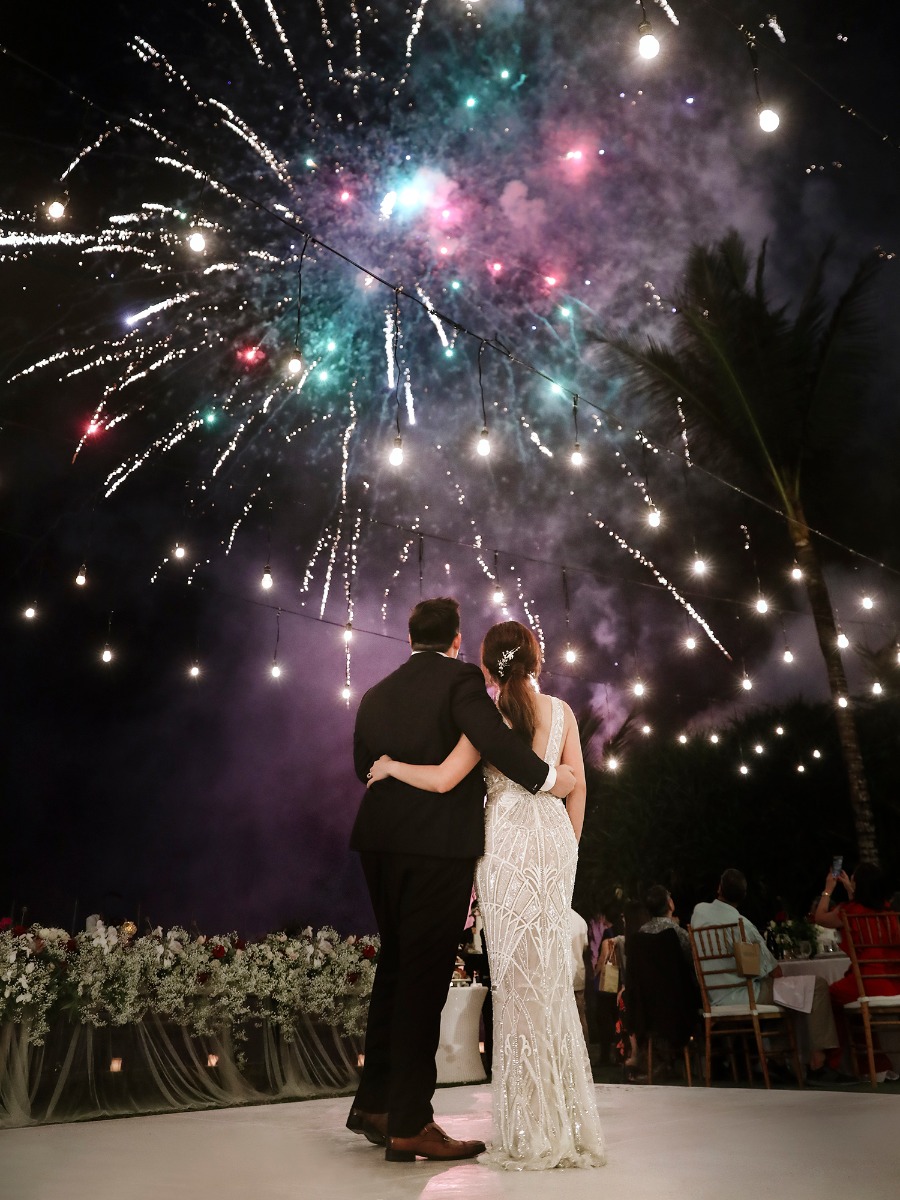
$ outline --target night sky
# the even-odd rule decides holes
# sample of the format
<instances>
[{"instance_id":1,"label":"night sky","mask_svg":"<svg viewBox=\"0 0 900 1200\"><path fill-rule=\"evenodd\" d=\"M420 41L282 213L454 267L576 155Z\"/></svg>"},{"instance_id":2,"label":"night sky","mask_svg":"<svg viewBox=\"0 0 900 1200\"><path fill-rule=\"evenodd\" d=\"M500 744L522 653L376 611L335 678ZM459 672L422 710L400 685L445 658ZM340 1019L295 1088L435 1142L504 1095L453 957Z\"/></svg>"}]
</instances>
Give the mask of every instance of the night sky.
<instances>
[{"instance_id":1,"label":"night sky","mask_svg":"<svg viewBox=\"0 0 900 1200\"><path fill-rule=\"evenodd\" d=\"M755 253L768 238L768 285L777 303L796 297L818 252L835 238L828 285L836 297L864 253L900 251L900 161L896 72L886 3L788 2L771 28L766 7L751 0L673 0L677 27L658 4L645 3L663 50L649 63L635 54L640 6L592 0L428 0L420 14L382 3L354 24L348 2L207 4L44 6L6 21L0 40L0 237L0 515L3 740L0 910L63 925L90 913L253 933L291 921L371 928L361 874L346 845L359 794L349 752L355 703L364 689L403 660L407 609L423 594L455 594L464 606L464 653L474 660L486 626L505 615L531 623L546 642L546 686L614 728L634 704L630 684L647 680L643 710L661 736L762 703L825 693L804 598L786 582L792 556L777 518L698 470L686 472L677 442L644 452L635 431L652 434L590 333L628 327L665 338L670 296L691 241L713 242L734 226ZM857 648L875 650L897 636L897 265L886 259L876 296L882 360L871 396L855 397L851 433L813 518L839 545L823 544L841 620ZM761 132L744 25L758 36L760 97L782 116L776 133ZM702 590L686 570L696 546L718 564ZM731 660L697 627L659 573L701 614ZM575 392L584 467L570 466ZM52 223L42 205L65 188L66 216ZM749 614L758 589L773 599L765 622ZM865 655L848 655L855 686L866 685ZM666 514L658 532L646 527L648 497ZM185 238L202 226L208 247L194 255ZM491 456L474 452L481 425L490 428ZM352 616L348 702L343 628ZM657 574L609 536L609 530L656 565ZM755 677L752 701L737 686L744 669ZM386 461L399 429L405 462ZM792 672L781 661L785 638L796 652ZM492 602L497 570L506 603ZM286 367L299 345L303 372Z\"/></svg>"}]
</instances>

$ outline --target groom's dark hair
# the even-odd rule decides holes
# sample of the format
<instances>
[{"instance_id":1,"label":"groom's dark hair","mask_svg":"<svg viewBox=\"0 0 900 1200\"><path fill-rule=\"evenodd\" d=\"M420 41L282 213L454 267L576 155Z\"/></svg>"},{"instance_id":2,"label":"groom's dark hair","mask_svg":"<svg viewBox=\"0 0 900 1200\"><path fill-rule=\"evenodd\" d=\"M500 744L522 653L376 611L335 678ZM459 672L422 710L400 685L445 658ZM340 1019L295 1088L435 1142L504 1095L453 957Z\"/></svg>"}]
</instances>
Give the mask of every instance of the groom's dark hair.
<instances>
[{"instance_id":1,"label":"groom's dark hair","mask_svg":"<svg viewBox=\"0 0 900 1200\"><path fill-rule=\"evenodd\" d=\"M409 617L409 634L412 649L444 652L449 648L459 631L459 604L455 599L448 597L438 597L420 601L412 610Z\"/></svg>"}]
</instances>

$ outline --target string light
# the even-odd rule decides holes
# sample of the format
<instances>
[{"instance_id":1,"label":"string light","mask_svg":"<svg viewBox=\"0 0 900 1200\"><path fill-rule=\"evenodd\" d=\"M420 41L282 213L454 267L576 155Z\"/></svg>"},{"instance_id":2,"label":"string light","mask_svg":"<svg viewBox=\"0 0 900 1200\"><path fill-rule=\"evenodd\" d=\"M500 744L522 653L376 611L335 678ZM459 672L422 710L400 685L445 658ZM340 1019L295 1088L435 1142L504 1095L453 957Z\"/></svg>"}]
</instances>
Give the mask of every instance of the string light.
<instances>
[{"instance_id":1,"label":"string light","mask_svg":"<svg viewBox=\"0 0 900 1200\"><path fill-rule=\"evenodd\" d=\"M578 395L576 394L573 400L574 445L571 457L572 466L580 467L584 461L584 457L581 451L580 447L578 431Z\"/></svg>"},{"instance_id":2,"label":"string light","mask_svg":"<svg viewBox=\"0 0 900 1200\"><path fill-rule=\"evenodd\" d=\"M281 673L281 668L277 663L273 663L271 669L271 676L276 679L280 677Z\"/></svg>"},{"instance_id":3,"label":"string light","mask_svg":"<svg viewBox=\"0 0 900 1200\"><path fill-rule=\"evenodd\" d=\"M685 639L684 643L685 647L688 651L692 651L696 649L697 643L696 638L692 635L689 634Z\"/></svg>"},{"instance_id":4,"label":"string light","mask_svg":"<svg viewBox=\"0 0 900 1200\"><path fill-rule=\"evenodd\" d=\"M761 614L764 614L768 611L769 607L767 600L760 595L755 603L756 611Z\"/></svg>"},{"instance_id":5,"label":"string light","mask_svg":"<svg viewBox=\"0 0 900 1200\"><path fill-rule=\"evenodd\" d=\"M683 745L686 745L688 741L687 735L683 733L678 736L678 742Z\"/></svg>"},{"instance_id":6,"label":"string light","mask_svg":"<svg viewBox=\"0 0 900 1200\"><path fill-rule=\"evenodd\" d=\"M783 736L785 731L783 726L779 725L775 727L774 733L779 736Z\"/></svg>"},{"instance_id":7,"label":"string light","mask_svg":"<svg viewBox=\"0 0 900 1200\"><path fill-rule=\"evenodd\" d=\"M805 773L805 768L804 764L801 763L797 765L797 772L800 773Z\"/></svg>"},{"instance_id":8,"label":"string light","mask_svg":"<svg viewBox=\"0 0 900 1200\"><path fill-rule=\"evenodd\" d=\"M206 247L206 239L202 232L195 230L188 236L188 245L191 250L196 253L200 253L204 251Z\"/></svg>"},{"instance_id":9,"label":"string light","mask_svg":"<svg viewBox=\"0 0 900 1200\"><path fill-rule=\"evenodd\" d=\"M773 132L780 126L780 117L772 108L761 108L758 112L758 118L761 129L765 132Z\"/></svg>"},{"instance_id":10,"label":"string light","mask_svg":"<svg viewBox=\"0 0 900 1200\"><path fill-rule=\"evenodd\" d=\"M45 209L47 216L51 219L55 221L62 219L66 212L68 201L68 193L62 192L47 203Z\"/></svg>"},{"instance_id":11,"label":"string light","mask_svg":"<svg viewBox=\"0 0 900 1200\"><path fill-rule=\"evenodd\" d=\"M476 448L479 455L485 457L489 455L491 450L488 430L485 425L480 432Z\"/></svg>"},{"instance_id":12,"label":"string light","mask_svg":"<svg viewBox=\"0 0 900 1200\"><path fill-rule=\"evenodd\" d=\"M193 662L189 670L189 675L194 678L198 677L200 674L200 668L197 662Z\"/></svg>"},{"instance_id":13,"label":"string light","mask_svg":"<svg viewBox=\"0 0 900 1200\"><path fill-rule=\"evenodd\" d=\"M646 689L644 684L641 680L637 680L633 685L632 690L634 695L641 698L645 693Z\"/></svg>"},{"instance_id":14,"label":"string light","mask_svg":"<svg viewBox=\"0 0 900 1200\"><path fill-rule=\"evenodd\" d=\"M277 660L278 649L280 640L280 623L281 609L276 610L276 635L273 653L273 658L270 673L273 678L278 679L281 674L281 669Z\"/></svg>"},{"instance_id":15,"label":"string light","mask_svg":"<svg viewBox=\"0 0 900 1200\"><path fill-rule=\"evenodd\" d=\"M183 559L186 554L186 548L179 543L177 543L173 551L173 556L178 559Z\"/></svg>"},{"instance_id":16,"label":"string light","mask_svg":"<svg viewBox=\"0 0 900 1200\"><path fill-rule=\"evenodd\" d=\"M849 638L842 631L838 633L836 641L837 646L841 649L846 649L850 646Z\"/></svg>"},{"instance_id":17,"label":"string light","mask_svg":"<svg viewBox=\"0 0 900 1200\"><path fill-rule=\"evenodd\" d=\"M261 587L265 590L271 590L274 584L272 573L269 564L267 563L260 581Z\"/></svg>"},{"instance_id":18,"label":"string light","mask_svg":"<svg viewBox=\"0 0 900 1200\"><path fill-rule=\"evenodd\" d=\"M652 728L649 724L645 724L641 727L641 731L644 736L648 736L652 733Z\"/></svg>"},{"instance_id":19,"label":"string light","mask_svg":"<svg viewBox=\"0 0 900 1200\"><path fill-rule=\"evenodd\" d=\"M639 37L638 48L640 56L648 60L658 56L660 49L660 43L653 33L651 24L647 19L643 1L641 0L641 7L642 19L638 31Z\"/></svg>"},{"instance_id":20,"label":"string light","mask_svg":"<svg viewBox=\"0 0 900 1200\"><path fill-rule=\"evenodd\" d=\"M614 772L618 770L620 764L618 758L614 757L609 757L606 761L606 765L609 770Z\"/></svg>"},{"instance_id":21,"label":"string light","mask_svg":"<svg viewBox=\"0 0 900 1200\"><path fill-rule=\"evenodd\" d=\"M883 689L882 684L878 681L874 681L871 689L874 695L880 695L883 693Z\"/></svg>"},{"instance_id":22,"label":"string light","mask_svg":"<svg viewBox=\"0 0 900 1200\"><path fill-rule=\"evenodd\" d=\"M719 735L715 731L710 735L709 740L711 744L716 745L719 743L720 739Z\"/></svg>"},{"instance_id":23,"label":"string light","mask_svg":"<svg viewBox=\"0 0 900 1200\"><path fill-rule=\"evenodd\" d=\"M704 575L707 570L707 564L705 560L699 556L695 556L692 566L693 573L697 575Z\"/></svg>"},{"instance_id":24,"label":"string light","mask_svg":"<svg viewBox=\"0 0 900 1200\"><path fill-rule=\"evenodd\" d=\"M660 526L661 522L661 513L655 505L652 505L647 515L647 521L650 526L656 528Z\"/></svg>"},{"instance_id":25,"label":"string light","mask_svg":"<svg viewBox=\"0 0 900 1200\"><path fill-rule=\"evenodd\" d=\"M814 749L812 752L813 757L818 760L821 759L822 755L820 750Z\"/></svg>"},{"instance_id":26,"label":"string light","mask_svg":"<svg viewBox=\"0 0 900 1200\"><path fill-rule=\"evenodd\" d=\"M75 580L76 585L80 587L85 587L87 580L86 569L86 565L82 563L76 575Z\"/></svg>"},{"instance_id":27,"label":"string light","mask_svg":"<svg viewBox=\"0 0 900 1200\"><path fill-rule=\"evenodd\" d=\"M500 585L499 578L499 565L498 552L495 550L493 562L495 585L492 597L493 603L497 605L503 605L505 601L504 593Z\"/></svg>"},{"instance_id":28,"label":"string light","mask_svg":"<svg viewBox=\"0 0 900 1200\"><path fill-rule=\"evenodd\" d=\"M788 664L792 663L794 661L794 657L793 653L789 648L785 648L783 655L783 661Z\"/></svg>"},{"instance_id":29,"label":"string light","mask_svg":"<svg viewBox=\"0 0 900 1200\"><path fill-rule=\"evenodd\" d=\"M303 367L302 359L296 352L288 362L288 372L295 375L302 371Z\"/></svg>"},{"instance_id":30,"label":"string light","mask_svg":"<svg viewBox=\"0 0 900 1200\"><path fill-rule=\"evenodd\" d=\"M109 644L106 644L101 654L101 658L104 663L108 663L113 659L113 654Z\"/></svg>"},{"instance_id":31,"label":"string light","mask_svg":"<svg viewBox=\"0 0 900 1200\"><path fill-rule=\"evenodd\" d=\"M390 451L389 458L390 465L395 466L401 465L404 457L402 443L402 437L398 434L394 439L393 445Z\"/></svg>"},{"instance_id":32,"label":"string light","mask_svg":"<svg viewBox=\"0 0 900 1200\"><path fill-rule=\"evenodd\" d=\"M862 607L867 610L872 610L874 607L874 601L872 597L868 595L862 596L861 603Z\"/></svg>"},{"instance_id":33,"label":"string light","mask_svg":"<svg viewBox=\"0 0 900 1200\"><path fill-rule=\"evenodd\" d=\"M351 688L346 684L341 691L341 697L346 703L351 699L352 693Z\"/></svg>"},{"instance_id":34,"label":"string light","mask_svg":"<svg viewBox=\"0 0 900 1200\"><path fill-rule=\"evenodd\" d=\"M837 699L837 703L839 707L843 708L847 708L849 703L848 699L844 696L839 696Z\"/></svg>"},{"instance_id":35,"label":"string light","mask_svg":"<svg viewBox=\"0 0 900 1200\"><path fill-rule=\"evenodd\" d=\"M753 79L757 102L757 112L760 128L765 132L774 132L780 124L780 119L777 113L771 108L763 105L759 87L759 76L758 55L755 37L751 30L744 28L744 32L753 72Z\"/></svg>"},{"instance_id":36,"label":"string light","mask_svg":"<svg viewBox=\"0 0 900 1200\"><path fill-rule=\"evenodd\" d=\"M746 691L750 691L753 685L751 679L745 674L742 678L741 683L741 687Z\"/></svg>"},{"instance_id":37,"label":"string light","mask_svg":"<svg viewBox=\"0 0 900 1200\"><path fill-rule=\"evenodd\" d=\"M577 653L571 644L570 635L570 614L571 610L567 574L565 567L562 568L562 581L564 605L565 627L567 640L566 644L565 659L567 663L574 664L577 659Z\"/></svg>"},{"instance_id":38,"label":"string light","mask_svg":"<svg viewBox=\"0 0 900 1200\"><path fill-rule=\"evenodd\" d=\"M37 611L35 605L29 605L24 610L23 615L28 620L34 620L37 615Z\"/></svg>"},{"instance_id":39,"label":"string light","mask_svg":"<svg viewBox=\"0 0 900 1200\"><path fill-rule=\"evenodd\" d=\"M348 621L343 632L343 639L346 645L352 641L353 632L352 623Z\"/></svg>"},{"instance_id":40,"label":"string light","mask_svg":"<svg viewBox=\"0 0 900 1200\"><path fill-rule=\"evenodd\" d=\"M790 574L792 579L796 581L802 580L803 576L803 572L799 565L795 564L791 570Z\"/></svg>"},{"instance_id":41,"label":"string light","mask_svg":"<svg viewBox=\"0 0 900 1200\"><path fill-rule=\"evenodd\" d=\"M746 764L742 762L739 767L739 773L745 776L749 774L749 768Z\"/></svg>"},{"instance_id":42,"label":"string light","mask_svg":"<svg viewBox=\"0 0 900 1200\"><path fill-rule=\"evenodd\" d=\"M762 755L764 752L764 747L761 743L757 743L754 747L755 754Z\"/></svg>"}]
</instances>

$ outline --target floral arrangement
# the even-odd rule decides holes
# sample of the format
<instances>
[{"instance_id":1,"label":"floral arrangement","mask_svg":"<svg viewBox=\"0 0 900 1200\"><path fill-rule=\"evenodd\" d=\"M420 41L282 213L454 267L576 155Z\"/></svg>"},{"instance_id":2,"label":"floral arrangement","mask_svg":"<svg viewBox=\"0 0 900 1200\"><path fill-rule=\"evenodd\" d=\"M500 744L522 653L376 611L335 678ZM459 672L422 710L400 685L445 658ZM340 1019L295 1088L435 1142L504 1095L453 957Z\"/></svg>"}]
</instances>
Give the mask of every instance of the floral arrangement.
<instances>
[{"instance_id":1,"label":"floral arrangement","mask_svg":"<svg viewBox=\"0 0 900 1200\"><path fill-rule=\"evenodd\" d=\"M258 941L246 942L235 934L193 937L179 926L164 932L160 926L139 938L131 921L115 928L98 921L88 930L75 935L58 928L16 926L7 917L0 921L0 1023L28 1023L30 1041L41 1045L53 1020L61 1016L93 1026L130 1024L151 1012L186 1027L194 1034L209 1035L223 1028L266 1020L279 1024L285 1037L290 1038L299 1014L320 1020L351 1036L363 1033L379 947L378 937L352 935L343 939L329 926L314 932L310 926L298 934L270 933Z\"/></svg>"},{"instance_id":2,"label":"floral arrangement","mask_svg":"<svg viewBox=\"0 0 900 1200\"><path fill-rule=\"evenodd\" d=\"M797 953L802 942L808 942L812 954L817 953L817 928L806 918L790 918L782 911L767 925L766 941L777 957L785 957L786 952Z\"/></svg>"}]
</instances>

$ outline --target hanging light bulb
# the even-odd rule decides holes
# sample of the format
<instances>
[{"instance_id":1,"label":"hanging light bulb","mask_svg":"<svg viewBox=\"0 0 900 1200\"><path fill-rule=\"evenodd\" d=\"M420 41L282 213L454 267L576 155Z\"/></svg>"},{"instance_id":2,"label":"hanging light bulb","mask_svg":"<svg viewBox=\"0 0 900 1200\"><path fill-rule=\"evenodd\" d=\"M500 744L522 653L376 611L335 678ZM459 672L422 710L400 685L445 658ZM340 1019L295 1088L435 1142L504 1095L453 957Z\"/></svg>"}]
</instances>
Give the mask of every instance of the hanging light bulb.
<instances>
[{"instance_id":1,"label":"hanging light bulb","mask_svg":"<svg viewBox=\"0 0 900 1200\"><path fill-rule=\"evenodd\" d=\"M104 663L108 663L113 659L113 654L109 644L106 644L102 652L101 658Z\"/></svg>"},{"instance_id":2,"label":"hanging light bulb","mask_svg":"<svg viewBox=\"0 0 900 1200\"><path fill-rule=\"evenodd\" d=\"M844 696L839 696L837 700L838 706L842 708L847 708L849 703L847 698Z\"/></svg>"},{"instance_id":3,"label":"hanging light bulb","mask_svg":"<svg viewBox=\"0 0 900 1200\"><path fill-rule=\"evenodd\" d=\"M403 460L402 438L399 435L395 437L393 445L389 454L389 463L393 466L398 466L402 464Z\"/></svg>"},{"instance_id":4,"label":"hanging light bulb","mask_svg":"<svg viewBox=\"0 0 900 1200\"><path fill-rule=\"evenodd\" d=\"M801 580L803 578L803 574L802 570L799 566L795 564L791 571L791 578L797 581Z\"/></svg>"},{"instance_id":5,"label":"hanging light bulb","mask_svg":"<svg viewBox=\"0 0 900 1200\"><path fill-rule=\"evenodd\" d=\"M784 736L784 727L780 725L775 727L775 731L776 735L780 736Z\"/></svg>"},{"instance_id":6,"label":"hanging light bulb","mask_svg":"<svg viewBox=\"0 0 900 1200\"><path fill-rule=\"evenodd\" d=\"M492 600L495 605L503 605L505 601L504 593L498 582L492 593Z\"/></svg>"},{"instance_id":7,"label":"hanging light bulb","mask_svg":"<svg viewBox=\"0 0 900 1200\"><path fill-rule=\"evenodd\" d=\"M759 755L764 754L764 747L761 743L757 743L754 747L754 751Z\"/></svg>"},{"instance_id":8,"label":"hanging light bulb","mask_svg":"<svg viewBox=\"0 0 900 1200\"><path fill-rule=\"evenodd\" d=\"M747 765L741 762L739 769L739 773L745 776L749 774L749 769Z\"/></svg>"},{"instance_id":9,"label":"hanging light bulb","mask_svg":"<svg viewBox=\"0 0 900 1200\"><path fill-rule=\"evenodd\" d=\"M301 373L303 365L302 359L299 353L296 350L288 362L288 369L289 373L295 375Z\"/></svg>"},{"instance_id":10,"label":"hanging light bulb","mask_svg":"<svg viewBox=\"0 0 900 1200\"><path fill-rule=\"evenodd\" d=\"M641 680L637 680L633 685L632 690L635 696L640 697L645 694L645 686Z\"/></svg>"},{"instance_id":11,"label":"hanging light bulb","mask_svg":"<svg viewBox=\"0 0 900 1200\"><path fill-rule=\"evenodd\" d=\"M265 590L269 590L273 587L274 581L269 564L267 562L261 580L261 587Z\"/></svg>"},{"instance_id":12,"label":"hanging light bulb","mask_svg":"<svg viewBox=\"0 0 900 1200\"><path fill-rule=\"evenodd\" d=\"M758 112L758 116L760 127L763 131L768 133L773 132L779 127L780 119L777 113L773 110L769 108L760 108Z\"/></svg>"},{"instance_id":13,"label":"hanging light bulb","mask_svg":"<svg viewBox=\"0 0 900 1200\"><path fill-rule=\"evenodd\" d=\"M720 740L718 733L713 732L710 736L709 740L713 745L717 745Z\"/></svg>"},{"instance_id":14,"label":"hanging light bulb","mask_svg":"<svg viewBox=\"0 0 900 1200\"><path fill-rule=\"evenodd\" d=\"M191 250L196 253L200 253L204 251L206 247L206 239L201 231L194 229L188 237L188 245Z\"/></svg>"},{"instance_id":15,"label":"hanging light bulb","mask_svg":"<svg viewBox=\"0 0 900 1200\"><path fill-rule=\"evenodd\" d=\"M746 675L744 675L741 682L741 685L744 690L747 691L751 690L753 685L751 679Z\"/></svg>"},{"instance_id":16,"label":"hanging light bulb","mask_svg":"<svg viewBox=\"0 0 900 1200\"><path fill-rule=\"evenodd\" d=\"M580 448L580 444L576 441L571 456L571 464L579 468L582 464L583 466L584 458Z\"/></svg>"},{"instance_id":17,"label":"hanging light bulb","mask_svg":"<svg viewBox=\"0 0 900 1200\"><path fill-rule=\"evenodd\" d=\"M200 672L200 668L198 664L194 662L189 669L189 673L191 677L195 678L199 676Z\"/></svg>"},{"instance_id":18,"label":"hanging light bulb","mask_svg":"<svg viewBox=\"0 0 900 1200\"><path fill-rule=\"evenodd\" d=\"M647 521L650 526L655 528L660 526L661 522L661 513L655 506L651 506L647 516Z\"/></svg>"},{"instance_id":19,"label":"hanging light bulb","mask_svg":"<svg viewBox=\"0 0 900 1200\"><path fill-rule=\"evenodd\" d=\"M821 759L822 755L820 750L814 749L812 752L813 757L817 759Z\"/></svg>"},{"instance_id":20,"label":"hanging light bulb","mask_svg":"<svg viewBox=\"0 0 900 1200\"><path fill-rule=\"evenodd\" d=\"M785 648L783 656L784 663L792 663L794 660L794 656L792 652L789 648Z\"/></svg>"},{"instance_id":21,"label":"hanging light bulb","mask_svg":"<svg viewBox=\"0 0 900 1200\"><path fill-rule=\"evenodd\" d=\"M872 610L874 607L874 601L872 597L868 595L862 596L861 603L862 607L867 610Z\"/></svg>"},{"instance_id":22,"label":"hanging light bulb","mask_svg":"<svg viewBox=\"0 0 900 1200\"><path fill-rule=\"evenodd\" d=\"M348 621L343 632L343 639L346 645L351 642L353 634L352 623Z\"/></svg>"},{"instance_id":23,"label":"hanging light bulb","mask_svg":"<svg viewBox=\"0 0 900 1200\"><path fill-rule=\"evenodd\" d=\"M797 769L798 773L805 773L805 768L804 764L801 763L797 765Z\"/></svg>"},{"instance_id":24,"label":"hanging light bulb","mask_svg":"<svg viewBox=\"0 0 900 1200\"><path fill-rule=\"evenodd\" d=\"M648 724L644 724L641 729L642 735L648 736L652 731L652 727Z\"/></svg>"},{"instance_id":25,"label":"hanging light bulb","mask_svg":"<svg viewBox=\"0 0 900 1200\"><path fill-rule=\"evenodd\" d=\"M837 640L837 646L842 649L849 648L850 643L848 638L842 631L838 633Z\"/></svg>"},{"instance_id":26,"label":"hanging light bulb","mask_svg":"<svg viewBox=\"0 0 900 1200\"><path fill-rule=\"evenodd\" d=\"M36 607L32 605L28 605L24 610L23 614L26 619L31 620L35 619L37 612Z\"/></svg>"},{"instance_id":27,"label":"hanging light bulb","mask_svg":"<svg viewBox=\"0 0 900 1200\"><path fill-rule=\"evenodd\" d=\"M478 454L482 456L488 456L491 450L488 429L483 427L478 439L477 448Z\"/></svg>"},{"instance_id":28,"label":"hanging light bulb","mask_svg":"<svg viewBox=\"0 0 900 1200\"><path fill-rule=\"evenodd\" d=\"M692 568L695 575L704 575L707 570L707 565L704 559L699 556L695 556Z\"/></svg>"},{"instance_id":29,"label":"hanging light bulb","mask_svg":"<svg viewBox=\"0 0 900 1200\"><path fill-rule=\"evenodd\" d=\"M688 635L685 639L684 645L687 650L691 651L695 650L697 645L696 638L692 635Z\"/></svg>"},{"instance_id":30,"label":"hanging light bulb","mask_svg":"<svg viewBox=\"0 0 900 1200\"><path fill-rule=\"evenodd\" d=\"M883 687L879 681L874 681L872 685L872 691L874 695L881 695L883 692Z\"/></svg>"},{"instance_id":31,"label":"hanging light bulb","mask_svg":"<svg viewBox=\"0 0 900 1200\"><path fill-rule=\"evenodd\" d=\"M619 760L614 756L607 759L606 763L607 767L610 771L617 771L619 767Z\"/></svg>"},{"instance_id":32,"label":"hanging light bulb","mask_svg":"<svg viewBox=\"0 0 900 1200\"><path fill-rule=\"evenodd\" d=\"M660 44L658 40L652 32L652 26L649 21L643 21L639 27L639 43L638 47L641 57L647 59L651 59L657 56L660 50Z\"/></svg>"},{"instance_id":33,"label":"hanging light bulb","mask_svg":"<svg viewBox=\"0 0 900 1200\"><path fill-rule=\"evenodd\" d=\"M348 701L351 697L351 690L349 686L345 685L342 689L341 696L344 701Z\"/></svg>"},{"instance_id":34,"label":"hanging light bulb","mask_svg":"<svg viewBox=\"0 0 900 1200\"><path fill-rule=\"evenodd\" d=\"M679 735L678 740L680 744L685 745L687 744L688 739L686 734L683 733Z\"/></svg>"},{"instance_id":35,"label":"hanging light bulb","mask_svg":"<svg viewBox=\"0 0 900 1200\"><path fill-rule=\"evenodd\" d=\"M565 652L565 659L567 663L572 664L576 662L577 658L577 652L570 646L568 646Z\"/></svg>"},{"instance_id":36,"label":"hanging light bulb","mask_svg":"<svg viewBox=\"0 0 900 1200\"><path fill-rule=\"evenodd\" d=\"M59 220L65 215L68 199L67 193L63 192L48 202L45 208L47 216L54 221Z\"/></svg>"},{"instance_id":37,"label":"hanging light bulb","mask_svg":"<svg viewBox=\"0 0 900 1200\"><path fill-rule=\"evenodd\" d=\"M186 553L185 547L180 544L181 543L176 543L173 553L174 557L178 559L182 559L185 557Z\"/></svg>"},{"instance_id":38,"label":"hanging light bulb","mask_svg":"<svg viewBox=\"0 0 900 1200\"><path fill-rule=\"evenodd\" d=\"M763 614L767 612L769 607L768 603L765 598L759 595L755 606L758 613Z\"/></svg>"},{"instance_id":39,"label":"hanging light bulb","mask_svg":"<svg viewBox=\"0 0 900 1200\"><path fill-rule=\"evenodd\" d=\"M281 669L279 665L275 661L271 668L271 676L274 678L279 678L281 674Z\"/></svg>"},{"instance_id":40,"label":"hanging light bulb","mask_svg":"<svg viewBox=\"0 0 900 1200\"><path fill-rule=\"evenodd\" d=\"M87 580L86 569L86 565L82 563L76 575L75 580L76 585L80 587L85 587Z\"/></svg>"}]
</instances>

